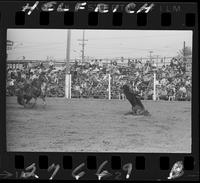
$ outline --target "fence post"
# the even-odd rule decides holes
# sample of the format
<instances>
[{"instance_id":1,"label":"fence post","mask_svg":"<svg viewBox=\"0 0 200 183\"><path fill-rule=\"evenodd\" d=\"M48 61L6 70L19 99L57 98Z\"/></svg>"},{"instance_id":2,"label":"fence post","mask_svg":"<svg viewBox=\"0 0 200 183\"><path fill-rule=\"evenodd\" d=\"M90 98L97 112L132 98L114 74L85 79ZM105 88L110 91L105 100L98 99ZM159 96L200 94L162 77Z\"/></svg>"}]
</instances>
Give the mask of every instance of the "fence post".
<instances>
[{"instance_id":1,"label":"fence post","mask_svg":"<svg viewBox=\"0 0 200 183\"><path fill-rule=\"evenodd\" d=\"M109 82L108 87L108 99L111 100L111 78L110 74L108 74L108 78Z\"/></svg>"},{"instance_id":2,"label":"fence post","mask_svg":"<svg viewBox=\"0 0 200 183\"><path fill-rule=\"evenodd\" d=\"M66 74L65 81L65 97L68 99L72 98L71 97L71 75L70 74Z\"/></svg>"},{"instance_id":3,"label":"fence post","mask_svg":"<svg viewBox=\"0 0 200 183\"><path fill-rule=\"evenodd\" d=\"M70 75L70 80L69 93L69 97L71 100L71 73Z\"/></svg>"},{"instance_id":4,"label":"fence post","mask_svg":"<svg viewBox=\"0 0 200 183\"><path fill-rule=\"evenodd\" d=\"M156 72L154 70L154 78L153 91L153 100L156 101Z\"/></svg>"}]
</instances>

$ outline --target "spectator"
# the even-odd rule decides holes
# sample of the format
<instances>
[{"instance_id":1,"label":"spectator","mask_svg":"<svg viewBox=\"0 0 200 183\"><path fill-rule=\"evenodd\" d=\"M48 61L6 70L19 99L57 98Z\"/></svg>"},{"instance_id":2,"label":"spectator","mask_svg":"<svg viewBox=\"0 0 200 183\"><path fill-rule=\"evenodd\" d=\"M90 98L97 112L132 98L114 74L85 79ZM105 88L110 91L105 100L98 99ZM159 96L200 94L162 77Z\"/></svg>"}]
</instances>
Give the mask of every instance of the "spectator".
<instances>
[{"instance_id":1,"label":"spectator","mask_svg":"<svg viewBox=\"0 0 200 183\"><path fill-rule=\"evenodd\" d=\"M108 98L108 75L106 74L111 74L111 86L112 98L119 98L120 92L120 87L126 83L128 83L133 88L138 91L141 97L145 97L151 99L153 92L153 68L150 62L148 60L142 67L142 63L138 60L129 60L129 67L121 66L119 64L105 65L107 64L102 65L102 62L97 62L99 61L95 59L93 63L89 63L85 62L81 64L76 61L75 63L70 65L70 72L72 75L72 96L78 95L84 97L100 97ZM7 94L10 95L15 92L12 92L19 82L24 82L28 79L32 80L36 77L43 73L47 76L48 80L48 92L47 96L51 97L56 96L64 96L64 88L65 82L66 66L62 69L56 69L55 65L51 61L48 66L45 67L43 63L34 66L33 64L25 66L25 69L22 68L18 69L7 69ZM188 101L191 97L191 76L186 75L185 66L179 58L173 58L170 63L170 65L164 66L156 71L157 73L157 79L160 84L160 88L158 91L158 95L162 98L168 98L172 96L182 100L186 97Z\"/></svg>"}]
</instances>

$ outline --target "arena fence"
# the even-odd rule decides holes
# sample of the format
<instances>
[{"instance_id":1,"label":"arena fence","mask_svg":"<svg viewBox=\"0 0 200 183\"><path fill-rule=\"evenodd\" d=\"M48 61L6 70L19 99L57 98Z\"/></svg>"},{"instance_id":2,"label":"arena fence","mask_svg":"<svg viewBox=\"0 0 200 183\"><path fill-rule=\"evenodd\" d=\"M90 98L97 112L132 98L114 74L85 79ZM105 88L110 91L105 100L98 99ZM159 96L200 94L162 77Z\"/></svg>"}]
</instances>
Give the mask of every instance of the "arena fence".
<instances>
[{"instance_id":1,"label":"arena fence","mask_svg":"<svg viewBox=\"0 0 200 183\"><path fill-rule=\"evenodd\" d=\"M102 64L108 68L112 68L107 72L99 75L99 79L98 84L95 85L95 78L88 78L83 75L81 75L83 83L77 82L81 85L85 85L89 83L89 85L85 86L88 90L95 88L99 98L106 98L110 100L114 98L118 98L121 99L121 95L119 83L121 84L125 83L125 81L134 79L130 77L128 79L127 76L123 74L123 68L129 73L129 77L136 73L132 69L130 65L126 61L124 62L128 64L116 63L107 61ZM88 94L83 90L75 86L76 82L74 80L74 75L70 73L68 74L64 73L62 77L63 82L59 83L58 81L59 87L63 88L60 95L69 99L75 96L78 97L75 93L79 92L79 97L83 96L82 94L90 96L93 91ZM27 67L28 64L32 66L36 65L41 62L48 67L50 62L54 64L54 65L58 70L66 66L66 61L56 61L54 62L50 61L27 60L26 60L21 61L7 61L7 68L14 69L22 69L23 67ZM164 65L165 66L171 63L166 61L162 64L157 64L152 71L148 73L145 77L150 78L148 82L148 86L145 88L147 93L149 90L153 91L150 99L157 100L158 96L157 88L161 85L157 75L157 71L156 70L160 68ZM114 68L118 66L122 71L119 77L119 73L115 73ZM189 64L186 65L191 74L191 58ZM75 60L70 60L70 68L75 64ZM139 67L144 67L145 63L142 63ZM79 65L84 65L87 63L82 63ZM88 79L92 81L84 81ZM132 86L136 88L137 90L137 86ZM97 62L96 59L93 63ZM96 95L92 97L97 97ZM95 72L94 75L95 76Z\"/></svg>"}]
</instances>

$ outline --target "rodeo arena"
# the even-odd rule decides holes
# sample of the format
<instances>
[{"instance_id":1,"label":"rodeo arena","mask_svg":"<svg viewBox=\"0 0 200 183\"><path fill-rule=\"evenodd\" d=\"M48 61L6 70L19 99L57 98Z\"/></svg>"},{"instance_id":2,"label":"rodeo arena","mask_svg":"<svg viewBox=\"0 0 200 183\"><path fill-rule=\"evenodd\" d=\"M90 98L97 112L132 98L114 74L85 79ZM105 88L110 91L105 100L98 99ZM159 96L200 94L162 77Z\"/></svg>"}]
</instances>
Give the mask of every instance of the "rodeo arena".
<instances>
[{"instance_id":1,"label":"rodeo arena","mask_svg":"<svg viewBox=\"0 0 200 183\"><path fill-rule=\"evenodd\" d=\"M166 56L164 57L154 56L137 58L115 57L111 59L93 58L71 59L68 57L64 60L46 59L48 60L28 60L24 57L20 60L7 60L6 102L7 106L7 151L30 151L85 152L162 152L166 153L173 152L178 152L182 153L191 151L191 123L192 55L177 55L170 57ZM150 115L134 115L130 113L132 104L123 90L124 84L138 96L136 98L140 101ZM9 40L7 44L11 44Z\"/></svg>"}]
</instances>

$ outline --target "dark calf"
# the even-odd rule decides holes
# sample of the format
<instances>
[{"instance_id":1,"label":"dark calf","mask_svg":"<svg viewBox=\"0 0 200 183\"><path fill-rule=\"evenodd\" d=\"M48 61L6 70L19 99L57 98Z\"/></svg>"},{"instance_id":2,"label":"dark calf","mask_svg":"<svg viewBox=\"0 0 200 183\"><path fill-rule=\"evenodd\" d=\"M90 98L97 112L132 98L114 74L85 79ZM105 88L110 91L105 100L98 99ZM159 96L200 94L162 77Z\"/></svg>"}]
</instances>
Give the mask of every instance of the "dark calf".
<instances>
[{"instance_id":1,"label":"dark calf","mask_svg":"<svg viewBox=\"0 0 200 183\"><path fill-rule=\"evenodd\" d=\"M132 91L130 91L130 87L129 89L128 85L124 85L122 88L125 95L128 101L131 103L132 107L132 113L135 115L147 115L149 114L148 111L146 111L138 95Z\"/></svg>"}]
</instances>

